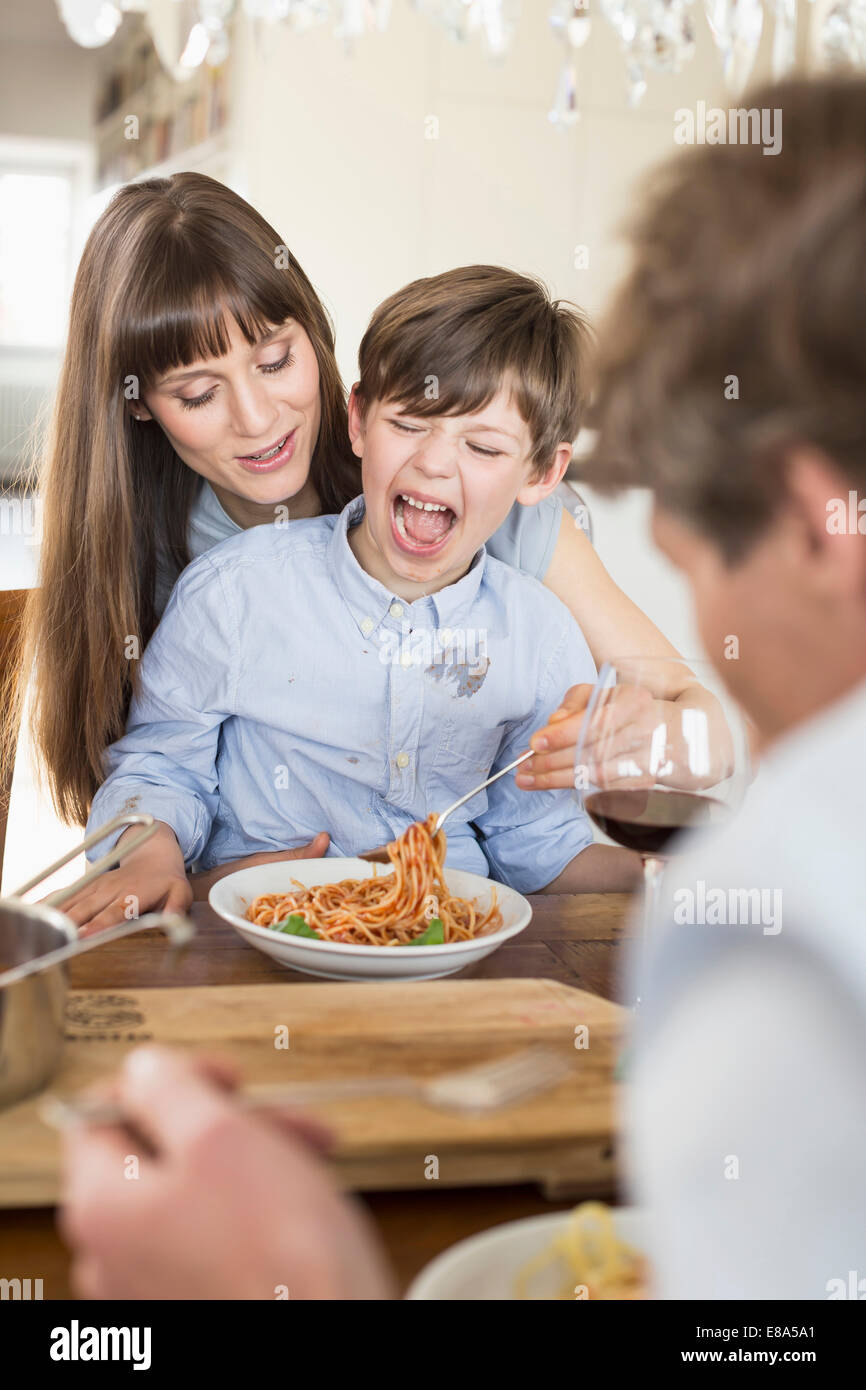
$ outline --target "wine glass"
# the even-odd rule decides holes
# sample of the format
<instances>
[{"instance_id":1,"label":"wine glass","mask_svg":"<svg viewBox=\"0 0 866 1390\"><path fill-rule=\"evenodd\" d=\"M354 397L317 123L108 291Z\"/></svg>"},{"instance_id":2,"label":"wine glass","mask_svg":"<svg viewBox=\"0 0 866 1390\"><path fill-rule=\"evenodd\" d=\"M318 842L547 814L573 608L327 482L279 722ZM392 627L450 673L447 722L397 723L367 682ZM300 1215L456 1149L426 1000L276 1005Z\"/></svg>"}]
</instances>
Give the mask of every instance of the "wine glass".
<instances>
[{"instance_id":1,"label":"wine glass","mask_svg":"<svg viewBox=\"0 0 866 1390\"><path fill-rule=\"evenodd\" d=\"M640 854L643 863L644 895L642 950L646 950L650 926L657 908L663 869L681 830L722 826L741 803L751 775L744 718L710 663L674 657L625 657L603 663L582 721L575 757L574 788L579 803L600 830L617 843ZM686 683L692 692L676 697Z\"/></svg>"}]
</instances>

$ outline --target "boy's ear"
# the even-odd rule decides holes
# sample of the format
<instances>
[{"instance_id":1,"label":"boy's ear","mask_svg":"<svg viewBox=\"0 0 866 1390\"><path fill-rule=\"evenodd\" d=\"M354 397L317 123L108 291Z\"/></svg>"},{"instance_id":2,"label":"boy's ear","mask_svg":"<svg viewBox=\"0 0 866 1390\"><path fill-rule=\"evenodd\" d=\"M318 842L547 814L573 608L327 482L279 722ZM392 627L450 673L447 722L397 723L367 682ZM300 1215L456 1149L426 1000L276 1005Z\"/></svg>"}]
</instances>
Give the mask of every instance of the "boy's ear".
<instances>
[{"instance_id":1,"label":"boy's ear","mask_svg":"<svg viewBox=\"0 0 866 1390\"><path fill-rule=\"evenodd\" d=\"M547 472L534 482L527 483L517 494L516 501L524 505L534 505L553 492L562 480L573 454L573 445L569 442L563 441L557 447Z\"/></svg>"},{"instance_id":2,"label":"boy's ear","mask_svg":"<svg viewBox=\"0 0 866 1390\"><path fill-rule=\"evenodd\" d=\"M349 435L353 451L357 457L362 458L363 454L364 422L364 407L358 392L359 383L355 382L351 389L347 405Z\"/></svg>"}]
</instances>

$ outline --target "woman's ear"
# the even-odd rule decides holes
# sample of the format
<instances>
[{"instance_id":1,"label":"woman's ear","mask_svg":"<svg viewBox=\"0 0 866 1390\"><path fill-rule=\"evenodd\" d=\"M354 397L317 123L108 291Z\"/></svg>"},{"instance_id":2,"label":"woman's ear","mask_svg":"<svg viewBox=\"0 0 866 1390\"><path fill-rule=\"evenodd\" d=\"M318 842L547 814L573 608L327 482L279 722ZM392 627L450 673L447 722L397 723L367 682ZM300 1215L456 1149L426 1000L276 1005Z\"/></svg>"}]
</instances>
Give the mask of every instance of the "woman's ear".
<instances>
[{"instance_id":1,"label":"woman's ear","mask_svg":"<svg viewBox=\"0 0 866 1390\"><path fill-rule=\"evenodd\" d=\"M569 442L563 441L557 447L547 470L540 478L527 484L518 492L516 500L524 505L533 505L552 493L562 480L573 455L573 445Z\"/></svg>"},{"instance_id":2,"label":"woman's ear","mask_svg":"<svg viewBox=\"0 0 866 1390\"><path fill-rule=\"evenodd\" d=\"M140 400L127 401L127 407L134 420L139 421L148 421L153 418L151 414Z\"/></svg>"}]
</instances>

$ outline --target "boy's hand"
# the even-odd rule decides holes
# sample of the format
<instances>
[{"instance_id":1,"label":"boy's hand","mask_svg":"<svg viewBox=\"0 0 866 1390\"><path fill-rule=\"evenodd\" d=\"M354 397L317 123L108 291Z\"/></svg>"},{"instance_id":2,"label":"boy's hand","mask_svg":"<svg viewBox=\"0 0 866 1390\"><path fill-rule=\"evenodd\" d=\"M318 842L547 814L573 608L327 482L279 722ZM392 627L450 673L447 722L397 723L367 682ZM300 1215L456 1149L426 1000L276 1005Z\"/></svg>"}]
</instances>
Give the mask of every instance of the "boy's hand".
<instances>
[{"instance_id":1,"label":"boy's hand","mask_svg":"<svg viewBox=\"0 0 866 1390\"><path fill-rule=\"evenodd\" d=\"M79 928L79 936L86 937L108 927L151 911L186 912L192 901L192 890L187 879L183 856L174 833L167 824L158 822L156 831L141 848L132 854L118 867L105 873L61 905L61 909ZM141 826L131 826L117 843L140 833Z\"/></svg>"},{"instance_id":2,"label":"boy's hand","mask_svg":"<svg viewBox=\"0 0 866 1390\"><path fill-rule=\"evenodd\" d=\"M289 850L259 853L217 866L213 869L189 875L194 901L206 900L211 886L223 877L242 869L273 862L323 857L327 851L330 836L326 832L318 832L309 844Z\"/></svg>"}]
</instances>

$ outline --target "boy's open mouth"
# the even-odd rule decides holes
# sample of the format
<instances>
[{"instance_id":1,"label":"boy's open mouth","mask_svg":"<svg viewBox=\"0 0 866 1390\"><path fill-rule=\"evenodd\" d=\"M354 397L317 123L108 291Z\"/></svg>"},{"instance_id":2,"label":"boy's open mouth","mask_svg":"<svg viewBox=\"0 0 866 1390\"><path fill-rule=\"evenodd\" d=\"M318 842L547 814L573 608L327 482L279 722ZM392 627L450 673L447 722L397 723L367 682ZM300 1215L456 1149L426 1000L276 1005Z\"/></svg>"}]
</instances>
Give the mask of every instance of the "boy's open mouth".
<instances>
[{"instance_id":1,"label":"boy's open mouth","mask_svg":"<svg viewBox=\"0 0 866 1390\"><path fill-rule=\"evenodd\" d=\"M413 553L434 551L444 544L457 519L455 512L445 504L416 494L398 493L392 500L392 527L398 542L402 548Z\"/></svg>"}]
</instances>

